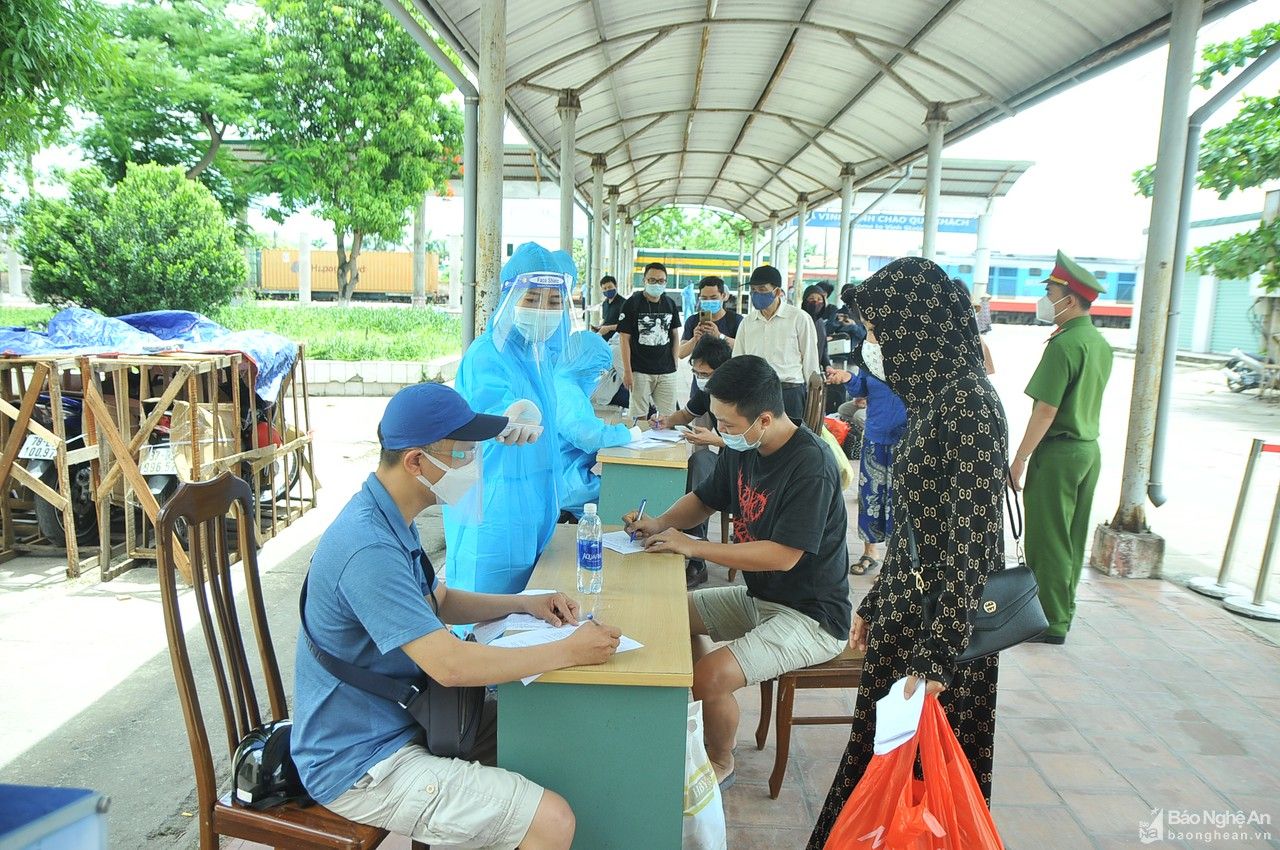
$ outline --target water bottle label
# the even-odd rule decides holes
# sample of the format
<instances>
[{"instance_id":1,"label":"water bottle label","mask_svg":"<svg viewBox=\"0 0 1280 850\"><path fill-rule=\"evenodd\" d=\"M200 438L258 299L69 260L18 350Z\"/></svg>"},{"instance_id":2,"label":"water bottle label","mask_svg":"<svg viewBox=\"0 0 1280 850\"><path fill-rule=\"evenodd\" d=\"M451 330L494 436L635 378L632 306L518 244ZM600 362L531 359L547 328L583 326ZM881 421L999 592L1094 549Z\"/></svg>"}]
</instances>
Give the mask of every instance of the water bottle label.
<instances>
[{"instance_id":1,"label":"water bottle label","mask_svg":"<svg viewBox=\"0 0 1280 850\"><path fill-rule=\"evenodd\" d=\"M577 545L578 557L578 564L580 568L593 571L601 570L603 563L601 542L596 540L579 540Z\"/></svg>"}]
</instances>

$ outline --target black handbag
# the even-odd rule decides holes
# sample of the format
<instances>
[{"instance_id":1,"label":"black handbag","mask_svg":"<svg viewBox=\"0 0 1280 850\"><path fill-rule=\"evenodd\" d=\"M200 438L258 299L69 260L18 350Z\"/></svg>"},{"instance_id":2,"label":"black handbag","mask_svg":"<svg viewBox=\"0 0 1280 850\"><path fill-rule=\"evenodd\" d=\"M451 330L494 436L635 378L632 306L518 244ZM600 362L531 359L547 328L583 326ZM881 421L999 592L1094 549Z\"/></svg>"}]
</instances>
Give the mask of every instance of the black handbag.
<instances>
[{"instance_id":1,"label":"black handbag","mask_svg":"<svg viewBox=\"0 0 1280 850\"><path fill-rule=\"evenodd\" d=\"M310 652L325 670L341 681L379 697L396 703L406 710L424 731L424 745L431 754L447 758L466 758L474 750L481 722L486 690L483 686L447 687L426 675L416 683L408 683L356 666L331 655L316 645L305 623L306 580L300 598L301 631ZM434 568L423 553L421 561L428 588L434 587ZM429 593L433 609L439 612L433 589ZM474 635L468 635L467 640L475 641Z\"/></svg>"},{"instance_id":2,"label":"black handbag","mask_svg":"<svg viewBox=\"0 0 1280 850\"><path fill-rule=\"evenodd\" d=\"M1021 542L1023 527L1021 508L1016 495L1010 498L1010 484L1006 483L1005 501L1010 510L1010 519L1018 560L1017 566L994 571L988 576L980 603L972 615L972 630L967 647L956 659L956 664L965 664L992 655L1041 635L1049 625L1038 596L1038 585L1034 574L1026 564ZM908 552L919 587L923 590L923 580L913 527L909 519L906 523ZM925 623L931 623L937 603L937 598L925 596L923 606ZM1006 467L1006 479L1010 475Z\"/></svg>"}]
</instances>

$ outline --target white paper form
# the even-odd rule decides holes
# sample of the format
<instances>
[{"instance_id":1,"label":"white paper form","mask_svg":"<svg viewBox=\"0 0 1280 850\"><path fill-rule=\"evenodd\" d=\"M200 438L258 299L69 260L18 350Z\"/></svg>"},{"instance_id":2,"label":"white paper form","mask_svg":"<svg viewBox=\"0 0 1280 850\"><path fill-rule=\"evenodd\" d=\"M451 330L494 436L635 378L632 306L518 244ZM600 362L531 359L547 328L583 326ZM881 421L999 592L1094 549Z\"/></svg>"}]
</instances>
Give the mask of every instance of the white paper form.
<instances>
[{"instance_id":1,"label":"white paper form","mask_svg":"<svg viewBox=\"0 0 1280 850\"><path fill-rule=\"evenodd\" d=\"M893 684L886 696L877 701L877 710L874 743L874 753L879 756L890 752L910 740L916 734L922 712L926 689L926 682L920 682L910 701L904 698L905 688L908 678L904 677Z\"/></svg>"},{"instance_id":2,"label":"white paper form","mask_svg":"<svg viewBox=\"0 0 1280 850\"><path fill-rule=\"evenodd\" d=\"M624 555L644 552L644 543L640 540L631 540L629 533L625 531L613 531L602 534L602 545L606 548Z\"/></svg>"},{"instance_id":3,"label":"white paper form","mask_svg":"<svg viewBox=\"0 0 1280 850\"><path fill-rule=\"evenodd\" d=\"M511 648L543 645L565 639L586 622L577 626L569 625L513 633L494 640L491 645ZM643 648L642 644L624 635L620 640L617 653ZM522 679L523 684L528 685L537 679L542 674L536 674Z\"/></svg>"}]
</instances>

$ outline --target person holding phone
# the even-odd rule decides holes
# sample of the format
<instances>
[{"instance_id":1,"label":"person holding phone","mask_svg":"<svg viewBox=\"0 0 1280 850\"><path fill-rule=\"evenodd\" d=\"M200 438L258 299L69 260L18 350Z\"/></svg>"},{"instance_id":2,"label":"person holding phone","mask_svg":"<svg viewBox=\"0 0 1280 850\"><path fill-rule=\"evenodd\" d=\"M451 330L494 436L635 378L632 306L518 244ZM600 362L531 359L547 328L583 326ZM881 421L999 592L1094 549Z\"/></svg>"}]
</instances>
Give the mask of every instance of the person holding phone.
<instances>
[{"instance_id":1,"label":"person holding phone","mask_svg":"<svg viewBox=\"0 0 1280 850\"><path fill-rule=\"evenodd\" d=\"M707 334L700 338L691 355L691 365L694 376L694 386L688 402L684 408L666 417L657 417L653 422L658 429L675 428L684 429L685 440L695 447L688 461L687 492L691 492L712 475L718 458L717 450L724 448L724 441L717 431L717 421L710 411L710 396L706 389L715 371L732 357L732 350L725 339ZM686 568L687 587L691 589L705 583L708 577L705 561L700 558L690 558ZM687 533L700 538L707 537L707 524L705 520L687 529ZM704 417L711 423L709 428L691 424Z\"/></svg>"}]
</instances>

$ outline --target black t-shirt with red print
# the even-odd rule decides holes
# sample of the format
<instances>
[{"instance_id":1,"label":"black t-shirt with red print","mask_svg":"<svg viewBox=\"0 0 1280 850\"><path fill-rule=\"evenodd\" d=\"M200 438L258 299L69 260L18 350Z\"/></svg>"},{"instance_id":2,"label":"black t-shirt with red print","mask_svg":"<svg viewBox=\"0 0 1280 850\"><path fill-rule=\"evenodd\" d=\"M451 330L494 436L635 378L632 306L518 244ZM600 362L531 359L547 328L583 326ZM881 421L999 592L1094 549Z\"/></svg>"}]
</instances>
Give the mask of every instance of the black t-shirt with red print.
<instances>
[{"instance_id":1,"label":"black t-shirt with red print","mask_svg":"<svg viewBox=\"0 0 1280 850\"><path fill-rule=\"evenodd\" d=\"M736 542L768 540L805 552L791 571L743 572L748 591L753 597L787 606L816 620L824 630L838 638L848 638L852 622L848 580L847 515L835 458L821 439L802 424L789 441L767 458L755 450L743 452L721 449L714 474L693 491L704 504L717 510L731 510Z\"/></svg>"}]
</instances>

